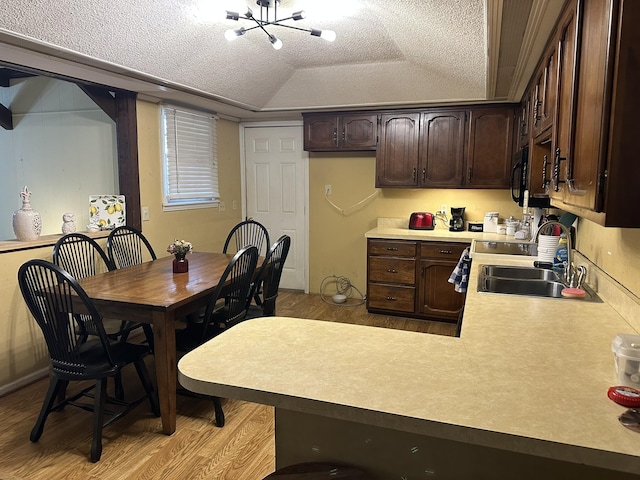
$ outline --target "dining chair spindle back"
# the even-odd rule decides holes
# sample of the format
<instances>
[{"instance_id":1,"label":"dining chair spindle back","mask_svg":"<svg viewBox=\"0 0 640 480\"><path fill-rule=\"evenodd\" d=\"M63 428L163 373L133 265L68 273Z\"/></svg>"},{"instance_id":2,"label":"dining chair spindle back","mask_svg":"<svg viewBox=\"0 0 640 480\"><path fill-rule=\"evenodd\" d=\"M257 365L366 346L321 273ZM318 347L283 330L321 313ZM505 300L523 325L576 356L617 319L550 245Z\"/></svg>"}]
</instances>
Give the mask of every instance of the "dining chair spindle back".
<instances>
[{"instance_id":1,"label":"dining chair spindle back","mask_svg":"<svg viewBox=\"0 0 640 480\"><path fill-rule=\"evenodd\" d=\"M271 247L266 257L260 270L263 274L262 280L264 286L264 290L261 302L257 305L251 305L251 301L257 292L252 291L248 297L248 312L246 318L253 318L261 316L271 316L276 315L276 301L278 294L280 281L291 243L291 238L287 235L282 235ZM254 283L253 290L256 290L256 283Z\"/></svg>"},{"instance_id":2,"label":"dining chair spindle back","mask_svg":"<svg viewBox=\"0 0 640 480\"><path fill-rule=\"evenodd\" d=\"M116 228L110 232L107 241L107 250L109 258L115 268L123 268L142 263L147 260L155 260L157 257L148 239L138 230L133 227L127 226L122 226Z\"/></svg>"},{"instance_id":3,"label":"dining chair spindle back","mask_svg":"<svg viewBox=\"0 0 640 480\"><path fill-rule=\"evenodd\" d=\"M269 233L264 225L252 219L247 219L234 226L226 238L223 248L223 253L235 253L244 247L249 246L256 246L259 256L266 256L270 245Z\"/></svg>"}]
</instances>

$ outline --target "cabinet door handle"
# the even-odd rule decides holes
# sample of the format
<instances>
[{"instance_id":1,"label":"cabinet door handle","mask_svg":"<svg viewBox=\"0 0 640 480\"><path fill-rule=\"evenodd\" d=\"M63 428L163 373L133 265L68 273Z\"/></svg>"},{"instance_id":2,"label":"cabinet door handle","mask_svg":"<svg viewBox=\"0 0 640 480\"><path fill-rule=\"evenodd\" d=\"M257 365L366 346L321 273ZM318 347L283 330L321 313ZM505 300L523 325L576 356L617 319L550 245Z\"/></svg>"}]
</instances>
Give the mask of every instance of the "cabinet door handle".
<instances>
[{"instance_id":1,"label":"cabinet door handle","mask_svg":"<svg viewBox=\"0 0 640 480\"><path fill-rule=\"evenodd\" d=\"M550 181L547 177L547 167L550 163L548 160L548 156L544 154L543 158L542 175L542 187L545 191L546 190L550 182Z\"/></svg>"},{"instance_id":2,"label":"cabinet door handle","mask_svg":"<svg viewBox=\"0 0 640 480\"><path fill-rule=\"evenodd\" d=\"M416 169L414 166L412 173L412 177L415 182L416 179Z\"/></svg>"},{"instance_id":3,"label":"cabinet door handle","mask_svg":"<svg viewBox=\"0 0 640 480\"><path fill-rule=\"evenodd\" d=\"M398 248L396 247L386 247L386 250L389 251L398 251Z\"/></svg>"},{"instance_id":4,"label":"cabinet door handle","mask_svg":"<svg viewBox=\"0 0 640 480\"><path fill-rule=\"evenodd\" d=\"M448 250L440 250L439 253L444 254L452 254L452 251Z\"/></svg>"},{"instance_id":5,"label":"cabinet door handle","mask_svg":"<svg viewBox=\"0 0 640 480\"><path fill-rule=\"evenodd\" d=\"M333 136L334 145L337 147L338 145L338 134L337 129L338 128L334 129Z\"/></svg>"},{"instance_id":6,"label":"cabinet door handle","mask_svg":"<svg viewBox=\"0 0 640 480\"><path fill-rule=\"evenodd\" d=\"M472 169L473 168L469 167L467 173L467 182L471 182L472 176Z\"/></svg>"},{"instance_id":7,"label":"cabinet door handle","mask_svg":"<svg viewBox=\"0 0 640 480\"><path fill-rule=\"evenodd\" d=\"M344 144L346 140L346 133L345 129L343 129L342 134L342 140Z\"/></svg>"},{"instance_id":8,"label":"cabinet door handle","mask_svg":"<svg viewBox=\"0 0 640 480\"><path fill-rule=\"evenodd\" d=\"M394 269L387 269L387 272L390 273L398 273L398 271Z\"/></svg>"},{"instance_id":9,"label":"cabinet door handle","mask_svg":"<svg viewBox=\"0 0 640 480\"><path fill-rule=\"evenodd\" d=\"M424 183L426 180L426 168L423 168L422 171L422 182Z\"/></svg>"},{"instance_id":10,"label":"cabinet door handle","mask_svg":"<svg viewBox=\"0 0 640 480\"><path fill-rule=\"evenodd\" d=\"M560 162L568 159L565 157L560 157L560 148L556 148L553 169L553 175L554 191L557 192L560 190L559 184L565 182L565 180L560 180L559 176L560 174Z\"/></svg>"},{"instance_id":11,"label":"cabinet door handle","mask_svg":"<svg viewBox=\"0 0 640 480\"><path fill-rule=\"evenodd\" d=\"M397 301L397 298L396 297L388 296L386 297L388 301Z\"/></svg>"}]
</instances>

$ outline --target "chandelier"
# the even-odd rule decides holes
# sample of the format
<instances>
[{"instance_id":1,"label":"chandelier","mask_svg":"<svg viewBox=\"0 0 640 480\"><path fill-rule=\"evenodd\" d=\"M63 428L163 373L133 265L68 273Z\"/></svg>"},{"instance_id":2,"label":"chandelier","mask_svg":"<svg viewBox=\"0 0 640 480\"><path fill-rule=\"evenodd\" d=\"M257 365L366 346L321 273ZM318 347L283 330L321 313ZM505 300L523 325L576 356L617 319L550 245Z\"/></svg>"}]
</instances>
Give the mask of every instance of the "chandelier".
<instances>
[{"instance_id":1,"label":"chandelier","mask_svg":"<svg viewBox=\"0 0 640 480\"><path fill-rule=\"evenodd\" d=\"M280 23L289 20L297 21L305 18L305 13L303 10L295 12L289 17L278 19L277 7L281 0L257 0L256 4L260 6L260 15L257 19L250 7L247 7L247 11L243 16L236 12L226 11L226 19L238 21L240 18L252 21L257 25L248 28L230 29L225 32L225 37L229 42L241 36L247 32L258 28L265 32L274 49L278 50L282 48L283 44L281 40L266 30L265 26L278 26L308 32L313 36L319 37L331 42L335 40L336 36L335 31L329 30L307 29ZM270 18L270 14L269 9L273 3L273 17Z\"/></svg>"}]
</instances>

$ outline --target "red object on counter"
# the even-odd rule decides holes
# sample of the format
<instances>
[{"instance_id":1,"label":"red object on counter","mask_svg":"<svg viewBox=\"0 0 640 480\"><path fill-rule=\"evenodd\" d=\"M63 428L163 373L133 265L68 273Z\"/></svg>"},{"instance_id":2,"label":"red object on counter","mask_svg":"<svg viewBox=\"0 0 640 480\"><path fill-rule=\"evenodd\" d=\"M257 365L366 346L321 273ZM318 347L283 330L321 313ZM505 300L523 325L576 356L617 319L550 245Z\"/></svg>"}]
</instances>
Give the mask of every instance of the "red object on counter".
<instances>
[{"instance_id":1,"label":"red object on counter","mask_svg":"<svg viewBox=\"0 0 640 480\"><path fill-rule=\"evenodd\" d=\"M636 389L630 387L624 386L613 386L608 389L607 395L610 399L616 403L625 407L632 408L636 408L640 407L640 391Z\"/></svg>"},{"instance_id":2,"label":"red object on counter","mask_svg":"<svg viewBox=\"0 0 640 480\"><path fill-rule=\"evenodd\" d=\"M431 213L427 212L415 212L411 214L409 222L409 229L426 230L433 230L435 226L435 215Z\"/></svg>"}]
</instances>

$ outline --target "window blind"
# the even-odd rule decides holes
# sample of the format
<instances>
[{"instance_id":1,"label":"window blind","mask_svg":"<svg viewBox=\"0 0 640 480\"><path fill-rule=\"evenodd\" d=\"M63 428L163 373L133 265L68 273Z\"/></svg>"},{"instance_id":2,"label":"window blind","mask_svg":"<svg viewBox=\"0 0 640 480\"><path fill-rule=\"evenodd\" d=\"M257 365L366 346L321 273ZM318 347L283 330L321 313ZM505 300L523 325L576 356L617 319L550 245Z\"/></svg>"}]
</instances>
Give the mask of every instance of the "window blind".
<instances>
[{"instance_id":1,"label":"window blind","mask_svg":"<svg viewBox=\"0 0 640 480\"><path fill-rule=\"evenodd\" d=\"M183 205L213 202L219 200L217 161L217 152L216 117L204 114L168 106L162 106L162 112L163 120L165 196L165 205Z\"/></svg>"}]
</instances>

